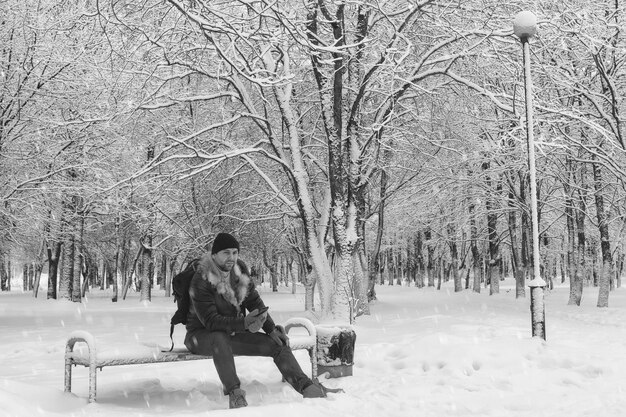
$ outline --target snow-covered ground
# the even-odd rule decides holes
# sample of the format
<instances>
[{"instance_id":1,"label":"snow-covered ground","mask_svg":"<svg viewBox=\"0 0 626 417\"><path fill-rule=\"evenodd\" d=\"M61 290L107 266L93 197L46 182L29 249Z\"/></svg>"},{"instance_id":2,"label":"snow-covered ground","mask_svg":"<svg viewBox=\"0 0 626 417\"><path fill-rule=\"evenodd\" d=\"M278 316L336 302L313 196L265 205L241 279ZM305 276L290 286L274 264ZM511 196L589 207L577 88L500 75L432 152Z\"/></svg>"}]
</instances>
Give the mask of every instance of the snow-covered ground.
<instances>
[{"instance_id":1,"label":"snow-covered ground","mask_svg":"<svg viewBox=\"0 0 626 417\"><path fill-rule=\"evenodd\" d=\"M144 306L134 293L128 300L112 304L106 294L91 294L82 304L34 299L30 294L0 293L0 416L219 416L375 416L379 417L510 416L584 416L621 417L626 415L626 289L612 291L608 310L595 308L597 290L585 288L582 307L567 306L568 288L559 288L546 294L547 343L530 337L529 298L516 300L510 286L503 285L500 295L479 294L407 287L377 286L379 300L371 305L372 316L358 318L355 328L357 335L354 376L321 381L327 386L344 388L345 394L332 394L326 399L304 399L282 380L271 359L237 358L238 372L248 396L249 407L230 411L211 360L106 368L98 373L98 403L88 404L87 368L74 368L73 393L63 393L65 339L72 330L89 330L99 342L110 345L141 341L168 345L169 320L175 305L158 293ZM277 323L300 314L304 294L293 295L284 287L278 294L262 288L263 297ZM306 372L311 372L305 351L296 354ZM181 344L184 331L179 325L174 338Z\"/></svg>"}]
</instances>

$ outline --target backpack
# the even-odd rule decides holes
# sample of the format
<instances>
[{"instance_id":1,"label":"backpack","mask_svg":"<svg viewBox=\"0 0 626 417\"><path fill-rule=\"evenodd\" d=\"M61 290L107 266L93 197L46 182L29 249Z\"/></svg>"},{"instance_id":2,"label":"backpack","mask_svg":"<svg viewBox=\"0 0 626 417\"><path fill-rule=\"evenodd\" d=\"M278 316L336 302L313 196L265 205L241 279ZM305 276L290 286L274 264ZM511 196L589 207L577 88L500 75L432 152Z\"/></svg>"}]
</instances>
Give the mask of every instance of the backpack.
<instances>
[{"instance_id":1,"label":"backpack","mask_svg":"<svg viewBox=\"0 0 626 417\"><path fill-rule=\"evenodd\" d=\"M191 301L190 302L189 290L191 281L196 272L199 261L199 259L193 259L185 269L173 277L172 282L172 291L174 298L174 300L177 304L177 309L170 321L170 338L172 342L172 345L169 351L172 351L174 346L173 335L175 325L180 324L186 324Z\"/></svg>"}]
</instances>

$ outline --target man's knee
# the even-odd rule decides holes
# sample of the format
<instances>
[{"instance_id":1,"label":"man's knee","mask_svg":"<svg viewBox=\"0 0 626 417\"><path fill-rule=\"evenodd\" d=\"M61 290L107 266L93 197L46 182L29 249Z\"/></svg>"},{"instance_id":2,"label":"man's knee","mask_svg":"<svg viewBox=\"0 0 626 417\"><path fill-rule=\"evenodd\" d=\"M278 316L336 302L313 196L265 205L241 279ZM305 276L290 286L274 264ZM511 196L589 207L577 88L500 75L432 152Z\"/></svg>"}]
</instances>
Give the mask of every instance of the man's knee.
<instances>
[{"instance_id":1,"label":"man's knee","mask_svg":"<svg viewBox=\"0 0 626 417\"><path fill-rule=\"evenodd\" d=\"M292 351L288 346L282 345L277 344L274 340L264 334L263 337L258 337L257 344L258 348L264 352L263 356L269 356L275 358L277 358L283 355L288 354Z\"/></svg>"},{"instance_id":2,"label":"man's knee","mask_svg":"<svg viewBox=\"0 0 626 417\"><path fill-rule=\"evenodd\" d=\"M283 345L279 345L275 343L274 344L274 352L273 357L278 357L286 355L291 355L293 354L290 348L290 347Z\"/></svg>"},{"instance_id":3,"label":"man's knee","mask_svg":"<svg viewBox=\"0 0 626 417\"><path fill-rule=\"evenodd\" d=\"M209 342L214 355L231 351L231 344L230 335L225 332L216 331L218 332L209 332Z\"/></svg>"},{"instance_id":4,"label":"man's knee","mask_svg":"<svg viewBox=\"0 0 626 417\"><path fill-rule=\"evenodd\" d=\"M184 343L187 348L194 354L211 355L211 351L212 349L210 345L207 333L201 331L197 331L192 333L187 333Z\"/></svg>"}]
</instances>

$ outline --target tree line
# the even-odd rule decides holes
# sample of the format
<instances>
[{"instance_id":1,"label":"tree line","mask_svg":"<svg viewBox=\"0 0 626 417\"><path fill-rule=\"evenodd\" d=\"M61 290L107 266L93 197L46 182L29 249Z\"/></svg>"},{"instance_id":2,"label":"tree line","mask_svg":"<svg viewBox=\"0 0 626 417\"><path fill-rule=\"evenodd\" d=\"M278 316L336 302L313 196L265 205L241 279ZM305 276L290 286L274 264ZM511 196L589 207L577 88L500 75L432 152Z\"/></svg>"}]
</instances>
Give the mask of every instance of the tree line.
<instances>
[{"instance_id":1,"label":"tree line","mask_svg":"<svg viewBox=\"0 0 626 417\"><path fill-rule=\"evenodd\" d=\"M521 44L512 32L513 15L529 8L539 17L539 34L531 41L537 164L541 269L548 283L570 281L570 303L579 305L585 284L599 286L598 306L607 307L611 288L619 287L624 263L625 185L624 99L626 95L624 7L620 2L545 1L533 2L414 0L394 2L248 1L157 0L90 2L4 0L0 25L2 71L0 79L0 285L6 291L17 263L36 293L41 272L48 267L48 297L80 301L89 287L111 288L114 302L133 286L149 301L154 278L169 293L169 279L202 251L220 230L237 233L254 274L288 275L305 285L307 310L317 301L320 313L348 321L369 311L368 302L375 298L377 283L407 281L419 286L438 286L451 279L456 291L488 285L494 295L503 276L515 276L517 297L525 296L525 282L533 272Z\"/></svg>"}]
</instances>

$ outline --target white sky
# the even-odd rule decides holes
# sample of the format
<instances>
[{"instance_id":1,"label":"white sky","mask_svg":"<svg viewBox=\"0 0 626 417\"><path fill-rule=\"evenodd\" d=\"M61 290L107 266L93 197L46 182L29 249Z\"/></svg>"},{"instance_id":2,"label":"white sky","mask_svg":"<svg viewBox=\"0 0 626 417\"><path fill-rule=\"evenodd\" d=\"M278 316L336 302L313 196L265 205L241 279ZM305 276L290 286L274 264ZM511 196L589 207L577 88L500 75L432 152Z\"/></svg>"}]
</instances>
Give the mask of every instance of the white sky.
<instances>
[{"instance_id":1,"label":"white sky","mask_svg":"<svg viewBox=\"0 0 626 417\"><path fill-rule=\"evenodd\" d=\"M87 368L73 368L73 393L63 394L65 340L72 330L88 330L105 346L152 342L168 345L169 319L176 306L157 291L151 304L140 304L137 295L113 305L106 294L92 294L82 304L34 299L31 294L0 293L0 417L27 416L221 416L354 416L401 417L492 416L568 416L621 417L626 415L626 289L612 291L608 310L595 308L597 289L585 288L582 307L567 306L568 289L563 287L546 294L547 343L530 337L529 299L515 300L511 282L506 281L500 295L474 294L470 292L378 286L379 300L371 305L372 316L358 318L355 328L357 335L354 376L321 381L327 386L344 388L345 394L332 394L326 399L304 399L282 380L270 358L236 358L238 372L248 399L248 408L229 411L212 360L106 368L98 373L98 403L88 404ZM284 286L278 294L263 287L262 295L277 323L290 317L302 315L304 293L293 295ZM296 354L306 373L311 371L305 351ZM174 336L181 345L185 330L179 325Z\"/></svg>"}]
</instances>

